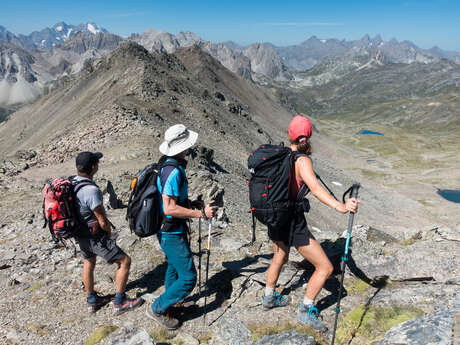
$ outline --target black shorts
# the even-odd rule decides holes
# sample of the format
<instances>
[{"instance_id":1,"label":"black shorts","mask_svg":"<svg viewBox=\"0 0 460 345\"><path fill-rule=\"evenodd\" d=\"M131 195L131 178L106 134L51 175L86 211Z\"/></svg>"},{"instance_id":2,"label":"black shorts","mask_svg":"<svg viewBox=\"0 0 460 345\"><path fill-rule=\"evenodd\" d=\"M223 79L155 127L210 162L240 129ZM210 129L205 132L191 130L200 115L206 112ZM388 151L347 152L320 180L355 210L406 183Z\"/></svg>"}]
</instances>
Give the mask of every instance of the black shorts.
<instances>
[{"instance_id":1,"label":"black shorts","mask_svg":"<svg viewBox=\"0 0 460 345\"><path fill-rule=\"evenodd\" d=\"M115 240L111 239L109 235L104 235L101 237L80 237L76 238L80 248L82 255L84 259L88 259L93 257L98 256L105 260L108 264L112 264L117 261L121 259L126 255L122 249L116 245Z\"/></svg>"},{"instance_id":2,"label":"black shorts","mask_svg":"<svg viewBox=\"0 0 460 345\"><path fill-rule=\"evenodd\" d=\"M292 246L297 247L309 245L310 241L310 238L314 239L314 237L308 229L306 219L303 213L294 215L291 221L290 226L289 225L284 228L274 228L268 227L268 235L271 241L281 241L287 246Z\"/></svg>"}]
</instances>

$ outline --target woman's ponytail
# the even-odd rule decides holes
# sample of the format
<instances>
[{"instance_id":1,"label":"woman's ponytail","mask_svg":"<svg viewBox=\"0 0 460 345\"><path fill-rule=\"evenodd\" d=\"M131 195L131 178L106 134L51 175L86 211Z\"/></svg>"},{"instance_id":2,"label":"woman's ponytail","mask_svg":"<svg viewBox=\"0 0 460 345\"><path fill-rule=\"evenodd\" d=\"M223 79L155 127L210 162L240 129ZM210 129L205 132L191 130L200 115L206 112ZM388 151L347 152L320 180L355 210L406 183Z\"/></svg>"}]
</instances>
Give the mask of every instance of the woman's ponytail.
<instances>
[{"instance_id":1,"label":"woman's ponytail","mask_svg":"<svg viewBox=\"0 0 460 345\"><path fill-rule=\"evenodd\" d=\"M309 155L311 155L312 151L311 145L307 137L303 136L298 138L295 141L291 140L291 144L292 144L296 145L297 149L298 152L301 153Z\"/></svg>"}]
</instances>

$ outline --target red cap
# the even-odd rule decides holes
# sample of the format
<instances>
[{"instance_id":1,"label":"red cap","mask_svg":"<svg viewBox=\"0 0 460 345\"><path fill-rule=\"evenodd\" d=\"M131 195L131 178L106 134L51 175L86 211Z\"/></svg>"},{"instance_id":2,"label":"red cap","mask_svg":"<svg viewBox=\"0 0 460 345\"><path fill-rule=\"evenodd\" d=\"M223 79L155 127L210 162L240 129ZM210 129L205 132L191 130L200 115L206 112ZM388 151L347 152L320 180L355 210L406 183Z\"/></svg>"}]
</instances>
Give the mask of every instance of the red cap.
<instances>
[{"instance_id":1,"label":"red cap","mask_svg":"<svg viewBox=\"0 0 460 345\"><path fill-rule=\"evenodd\" d=\"M302 136L307 138L307 139L311 137L312 131L312 127L309 119L303 116L297 115L291 120L289 127L289 135L292 140L295 141L300 137Z\"/></svg>"}]
</instances>

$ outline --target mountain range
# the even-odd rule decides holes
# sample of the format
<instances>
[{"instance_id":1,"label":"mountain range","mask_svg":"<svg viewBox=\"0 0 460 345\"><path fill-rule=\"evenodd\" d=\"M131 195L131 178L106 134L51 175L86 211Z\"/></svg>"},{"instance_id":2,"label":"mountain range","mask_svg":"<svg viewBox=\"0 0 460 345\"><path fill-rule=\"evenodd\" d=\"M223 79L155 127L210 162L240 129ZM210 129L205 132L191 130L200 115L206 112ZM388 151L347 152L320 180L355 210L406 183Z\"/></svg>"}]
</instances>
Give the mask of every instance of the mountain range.
<instances>
[{"instance_id":1,"label":"mountain range","mask_svg":"<svg viewBox=\"0 0 460 345\"><path fill-rule=\"evenodd\" d=\"M13 44L18 46L27 50L40 49L50 49L57 45L67 41L79 32L86 34L109 33L106 29L100 27L96 24L92 22L88 22L77 25L70 25L60 21L50 28L45 28L39 31L34 31L28 35L14 34L10 32L2 26L0 26L0 42Z\"/></svg>"},{"instance_id":2,"label":"mountain range","mask_svg":"<svg viewBox=\"0 0 460 345\"><path fill-rule=\"evenodd\" d=\"M138 43L151 52L172 54L180 48L196 45L215 58L225 67L243 78L265 84L276 82L287 82L299 86L320 85L364 68L373 66L397 63L409 64L416 63L428 64L447 59L460 64L460 53L443 50L437 47L428 50L420 48L408 40L400 42L393 38L389 41L385 41L378 35L373 38L366 34L362 39L350 41L334 39L321 39L313 36L298 45L279 47L269 43L255 43L248 46L242 46L230 41L221 43L214 43L204 40L192 32L181 32L176 35L160 30L148 30L141 34L133 34L126 40L93 23L83 23L75 26L60 22L51 27L25 35L15 35L0 25L0 118L20 104L32 101L42 94L57 86L70 75L80 72L85 64L114 50L121 41L128 40Z\"/></svg>"}]
</instances>

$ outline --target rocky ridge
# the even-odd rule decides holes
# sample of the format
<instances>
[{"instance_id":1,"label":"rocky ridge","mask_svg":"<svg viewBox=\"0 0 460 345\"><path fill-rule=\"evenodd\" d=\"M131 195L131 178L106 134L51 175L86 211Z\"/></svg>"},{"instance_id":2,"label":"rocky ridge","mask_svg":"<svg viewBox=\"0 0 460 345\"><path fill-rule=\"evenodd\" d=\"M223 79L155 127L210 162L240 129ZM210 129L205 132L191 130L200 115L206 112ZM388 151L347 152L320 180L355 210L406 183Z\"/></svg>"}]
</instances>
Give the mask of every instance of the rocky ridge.
<instances>
[{"instance_id":1,"label":"rocky ridge","mask_svg":"<svg viewBox=\"0 0 460 345\"><path fill-rule=\"evenodd\" d=\"M130 39L142 45L151 52L162 52L173 53L180 47L186 47L195 44L199 46L206 52L221 62L226 67L233 72L245 78L249 78L253 75L261 74L275 80L287 80L292 78L290 73L272 48L257 43L243 49L232 47L225 44L217 44L205 41L191 32L181 32L176 36L161 30L147 30L141 35L133 35Z\"/></svg>"}]
</instances>

